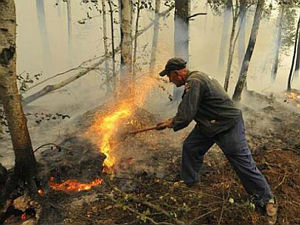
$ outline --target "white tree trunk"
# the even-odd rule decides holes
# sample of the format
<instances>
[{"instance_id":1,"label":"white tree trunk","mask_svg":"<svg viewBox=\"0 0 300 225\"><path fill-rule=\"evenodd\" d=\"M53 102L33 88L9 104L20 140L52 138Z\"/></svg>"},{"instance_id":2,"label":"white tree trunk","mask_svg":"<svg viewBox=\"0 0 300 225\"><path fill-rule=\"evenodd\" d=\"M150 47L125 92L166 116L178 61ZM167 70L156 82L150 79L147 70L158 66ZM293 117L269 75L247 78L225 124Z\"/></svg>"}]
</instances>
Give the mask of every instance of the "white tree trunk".
<instances>
[{"instance_id":1,"label":"white tree trunk","mask_svg":"<svg viewBox=\"0 0 300 225\"><path fill-rule=\"evenodd\" d=\"M279 56L281 44L281 40L282 24L284 12L284 6L280 6L280 9L277 21L277 25L276 27L277 31L276 33L275 50L275 54L272 67L271 70L271 77L272 81L275 81L278 69L279 60Z\"/></svg>"},{"instance_id":2,"label":"white tree trunk","mask_svg":"<svg viewBox=\"0 0 300 225\"><path fill-rule=\"evenodd\" d=\"M133 94L132 93L131 85L133 81L132 76L132 15L131 17L132 9L132 5L131 0L121 0L121 75L120 79L123 87L129 91L129 94Z\"/></svg>"},{"instance_id":3,"label":"white tree trunk","mask_svg":"<svg viewBox=\"0 0 300 225\"><path fill-rule=\"evenodd\" d=\"M219 51L219 71L222 71L224 67L225 57L225 51L227 44L228 37L229 31L229 23L232 12L232 0L227 0L226 6L224 12L224 16L222 33L220 46Z\"/></svg>"},{"instance_id":4,"label":"white tree trunk","mask_svg":"<svg viewBox=\"0 0 300 225\"><path fill-rule=\"evenodd\" d=\"M16 70L16 23L15 6L13 0L1 0L0 5L0 94L2 101L4 110L6 117L15 155L15 173L19 178L28 182L36 172L35 161L33 153L31 141L21 103L20 95L18 92Z\"/></svg>"},{"instance_id":5,"label":"white tree trunk","mask_svg":"<svg viewBox=\"0 0 300 225\"><path fill-rule=\"evenodd\" d=\"M161 0L156 0L155 3L155 10L154 27L153 32L152 47L151 51L150 68L150 74L153 75L154 68L156 60L157 46L158 37L159 29L159 15Z\"/></svg>"},{"instance_id":6,"label":"white tree trunk","mask_svg":"<svg viewBox=\"0 0 300 225\"><path fill-rule=\"evenodd\" d=\"M107 28L106 14L106 10L105 1L107 0L102 0L102 17L103 35L103 40L105 55L108 55L108 45ZM111 90L110 82L109 81L110 75L110 71L108 62L107 60L103 63L105 63L106 83L106 91L108 94Z\"/></svg>"},{"instance_id":7,"label":"white tree trunk","mask_svg":"<svg viewBox=\"0 0 300 225\"><path fill-rule=\"evenodd\" d=\"M174 53L175 57L180 57L187 61L188 63L189 59L189 21L188 17L190 13L190 0L175 0L175 4L174 29ZM183 92L183 88L178 88L174 87L173 94L173 100L177 102L180 98Z\"/></svg>"},{"instance_id":8,"label":"white tree trunk","mask_svg":"<svg viewBox=\"0 0 300 225\"><path fill-rule=\"evenodd\" d=\"M262 13L264 6L264 0L258 0L256 11L254 17L253 25L251 31L250 38L246 52L245 57L244 56L242 67L240 71L239 78L235 88L233 96L233 100L238 101L240 101L241 97L241 94L246 83L247 74L250 62L255 45L260 23Z\"/></svg>"}]
</instances>

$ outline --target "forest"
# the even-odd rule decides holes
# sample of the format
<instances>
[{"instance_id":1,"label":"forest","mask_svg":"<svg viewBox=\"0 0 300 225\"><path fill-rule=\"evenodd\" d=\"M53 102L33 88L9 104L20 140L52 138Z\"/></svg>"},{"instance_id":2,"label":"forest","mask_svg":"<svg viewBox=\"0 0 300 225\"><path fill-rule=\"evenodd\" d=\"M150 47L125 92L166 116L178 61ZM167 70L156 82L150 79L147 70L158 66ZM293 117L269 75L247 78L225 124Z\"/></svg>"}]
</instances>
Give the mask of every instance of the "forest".
<instances>
[{"instance_id":1,"label":"forest","mask_svg":"<svg viewBox=\"0 0 300 225\"><path fill-rule=\"evenodd\" d=\"M165 224L300 224L300 75L300 0L47 0L0 0L0 224ZM196 119L183 129L175 132L168 125L160 129L158 125L172 117L173 122L192 88L186 79L178 88L171 79L171 72L165 76L159 75L162 70L167 70L167 61L174 57L183 59L189 71L200 71L212 80L218 82L227 97L242 114L247 142L256 166L265 178L276 200L276 215L272 219L256 205L243 182L247 178L240 175L218 142L205 154L197 185L191 187L183 181L182 166L186 141L200 124ZM203 135L208 137L210 131L203 128ZM199 104L197 114L204 105L203 100ZM235 142L228 137L228 144L233 146ZM217 120L209 120L213 125Z\"/></svg>"}]
</instances>

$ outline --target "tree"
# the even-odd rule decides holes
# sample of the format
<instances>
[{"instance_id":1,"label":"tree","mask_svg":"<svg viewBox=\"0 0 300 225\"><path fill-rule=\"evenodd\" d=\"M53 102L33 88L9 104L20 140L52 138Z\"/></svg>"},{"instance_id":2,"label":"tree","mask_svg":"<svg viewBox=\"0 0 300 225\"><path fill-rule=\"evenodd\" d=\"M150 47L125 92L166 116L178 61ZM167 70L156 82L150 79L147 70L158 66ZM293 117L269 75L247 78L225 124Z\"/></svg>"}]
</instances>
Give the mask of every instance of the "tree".
<instances>
[{"instance_id":1,"label":"tree","mask_svg":"<svg viewBox=\"0 0 300 225\"><path fill-rule=\"evenodd\" d=\"M36 6L38 22L39 29L42 43L43 43L44 49L45 51L43 55L45 58L44 57L45 62L49 62L50 50L48 38L46 22L45 17L44 0L36 0Z\"/></svg>"},{"instance_id":2,"label":"tree","mask_svg":"<svg viewBox=\"0 0 300 225\"><path fill-rule=\"evenodd\" d=\"M175 57L180 57L184 59L188 62L189 60L189 22L190 4L190 0L175 0L175 6L174 27L174 53ZM180 99L180 96L182 92L182 89L177 89L179 88L174 87L173 96L173 100L177 100Z\"/></svg>"},{"instance_id":3,"label":"tree","mask_svg":"<svg viewBox=\"0 0 300 225\"><path fill-rule=\"evenodd\" d=\"M281 45L282 37L281 39L282 31L282 26L284 11L285 7L281 4L279 6L279 14L277 19L276 30L275 52L275 56L274 58L272 67L271 72L271 77L272 81L275 81L277 75L279 60L279 54Z\"/></svg>"},{"instance_id":4,"label":"tree","mask_svg":"<svg viewBox=\"0 0 300 225\"><path fill-rule=\"evenodd\" d=\"M258 0L258 1L254 17L254 19L251 31L250 37L247 48L245 56L243 60L242 66L240 71L239 76L234 92L233 96L233 100L238 101L240 101L241 97L241 94L246 82L246 79L249 65L255 45L258 31L262 13L264 5L264 0Z\"/></svg>"},{"instance_id":5,"label":"tree","mask_svg":"<svg viewBox=\"0 0 300 225\"><path fill-rule=\"evenodd\" d=\"M140 4L140 0L137 0L136 5L137 11L136 15L135 28L134 43L133 60L133 80L135 80L136 76L136 71L137 65L136 67L137 50L138 45L137 42L138 36L137 36L139 29L138 30L139 26L140 11L141 9Z\"/></svg>"},{"instance_id":6,"label":"tree","mask_svg":"<svg viewBox=\"0 0 300 225\"><path fill-rule=\"evenodd\" d=\"M297 50L297 55L295 69L294 76L295 78L299 77L299 71L300 57L300 43L298 39Z\"/></svg>"},{"instance_id":7,"label":"tree","mask_svg":"<svg viewBox=\"0 0 300 225\"><path fill-rule=\"evenodd\" d=\"M297 28L295 36L295 40L294 49L292 61L292 64L290 70L288 79L287 90L290 91L291 89L291 83L292 79L293 71L295 60L296 53L297 49L297 44L299 36L300 19L300 14L299 16L299 20L298 21Z\"/></svg>"},{"instance_id":8,"label":"tree","mask_svg":"<svg viewBox=\"0 0 300 225\"><path fill-rule=\"evenodd\" d=\"M153 74L153 72L155 64L156 59L157 45L158 38L159 26L159 15L161 0L155 0L155 12L154 25L153 32L152 47L151 51L150 68L150 74Z\"/></svg>"},{"instance_id":9,"label":"tree","mask_svg":"<svg viewBox=\"0 0 300 225\"><path fill-rule=\"evenodd\" d=\"M111 33L111 40L112 56L112 89L115 90L116 88L116 77L115 60L115 52L114 35L114 20L112 4L112 0L108 0L108 2L110 10L110 17Z\"/></svg>"},{"instance_id":10,"label":"tree","mask_svg":"<svg viewBox=\"0 0 300 225\"><path fill-rule=\"evenodd\" d=\"M219 68L220 72L223 68L224 64L224 57L225 59L224 53L224 49L226 48L228 32L229 30L229 23L232 10L232 0L226 0L224 14L223 26L221 40L220 48L219 53Z\"/></svg>"},{"instance_id":11,"label":"tree","mask_svg":"<svg viewBox=\"0 0 300 225\"><path fill-rule=\"evenodd\" d=\"M120 80L122 84L123 89L121 95L125 94L125 89L129 91L128 92L126 92L133 96L132 83L133 81L132 76L132 37L131 39L132 33L132 4L131 0L121 0L120 3L121 15L120 13L121 25L121 32L120 30L121 38L121 73Z\"/></svg>"},{"instance_id":12,"label":"tree","mask_svg":"<svg viewBox=\"0 0 300 225\"><path fill-rule=\"evenodd\" d=\"M0 205L4 204L6 200L17 185L19 181L24 182L32 193L36 194L37 190L35 181L36 173L36 161L33 152L31 141L21 103L21 99L18 90L16 80L16 22L15 5L13 0L1 0L0 3L0 94L10 133L15 156L15 162L14 173L6 183L5 190L0 193Z\"/></svg>"},{"instance_id":13,"label":"tree","mask_svg":"<svg viewBox=\"0 0 300 225\"><path fill-rule=\"evenodd\" d=\"M67 20L68 24L67 22L68 26L68 41L69 47L71 50L72 44L72 15L71 0L66 0L67 8Z\"/></svg>"},{"instance_id":14,"label":"tree","mask_svg":"<svg viewBox=\"0 0 300 225\"><path fill-rule=\"evenodd\" d=\"M246 17L247 10L247 6L246 1L240 1L240 6L239 23L239 29L240 31L238 39L238 64L241 65L242 63L243 58L245 54L245 35L246 21L247 21L245 17Z\"/></svg>"},{"instance_id":15,"label":"tree","mask_svg":"<svg viewBox=\"0 0 300 225\"><path fill-rule=\"evenodd\" d=\"M102 0L102 16L103 34L103 42L105 55L108 55L108 39L107 34L106 17L106 8L105 1L107 0ZM111 88L109 80L110 75L109 70L109 65L107 60L103 63L105 63L106 81L106 93L107 93L111 92Z\"/></svg>"},{"instance_id":16,"label":"tree","mask_svg":"<svg viewBox=\"0 0 300 225\"><path fill-rule=\"evenodd\" d=\"M231 3L232 13L232 29L230 37L229 49L228 54L228 59L226 72L224 84L224 88L227 92L230 76L231 72L231 68L233 59L234 51L233 40L234 40L236 24L239 17L239 11L238 1L236 1L236 5L234 7L233 3ZM223 51L221 48L220 51Z\"/></svg>"}]
</instances>

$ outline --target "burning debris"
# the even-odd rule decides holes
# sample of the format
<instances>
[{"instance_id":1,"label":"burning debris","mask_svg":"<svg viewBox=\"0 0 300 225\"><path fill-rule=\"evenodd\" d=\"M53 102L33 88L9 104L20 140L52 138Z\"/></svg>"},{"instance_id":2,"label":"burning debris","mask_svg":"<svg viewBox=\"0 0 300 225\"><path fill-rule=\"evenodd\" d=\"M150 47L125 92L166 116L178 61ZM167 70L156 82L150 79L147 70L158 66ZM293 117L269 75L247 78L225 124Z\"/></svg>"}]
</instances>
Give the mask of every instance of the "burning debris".
<instances>
[{"instance_id":1,"label":"burning debris","mask_svg":"<svg viewBox=\"0 0 300 225\"><path fill-rule=\"evenodd\" d=\"M91 190L92 187L102 184L103 181L104 180L99 178L89 183L81 183L76 179L71 179L66 181L62 183L55 183L54 180L55 179L54 177L50 177L49 185L53 190L60 191L78 192L83 191L87 191Z\"/></svg>"},{"instance_id":2,"label":"burning debris","mask_svg":"<svg viewBox=\"0 0 300 225\"><path fill-rule=\"evenodd\" d=\"M285 93L285 100L284 100L285 102L294 104L295 106L299 108L300 106L300 91L295 89L291 89L293 90L287 91Z\"/></svg>"},{"instance_id":3,"label":"burning debris","mask_svg":"<svg viewBox=\"0 0 300 225\"><path fill-rule=\"evenodd\" d=\"M36 224L39 219L41 214L41 209L42 211L40 204L35 201L34 201L26 194L23 195L10 202L4 215L0 219L0 223L11 224Z\"/></svg>"}]
</instances>

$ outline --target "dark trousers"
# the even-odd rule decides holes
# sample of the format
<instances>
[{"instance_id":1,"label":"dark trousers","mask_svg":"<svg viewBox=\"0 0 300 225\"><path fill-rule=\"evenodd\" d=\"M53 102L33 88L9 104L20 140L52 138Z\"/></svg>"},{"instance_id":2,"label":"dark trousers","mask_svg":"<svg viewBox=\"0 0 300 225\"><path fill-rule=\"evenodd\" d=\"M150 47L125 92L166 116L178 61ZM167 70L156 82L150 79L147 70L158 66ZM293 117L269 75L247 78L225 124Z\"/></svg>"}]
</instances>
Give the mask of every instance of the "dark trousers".
<instances>
[{"instance_id":1,"label":"dark trousers","mask_svg":"<svg viewBox=\"0 0 300 225\"><path fill-rule=\"evenodd\" d=\"M234 127L213 137L208 137L201 133L197 125L195 127L183 143L181 171L181 176L186 184L191 184L199 181L199 173L203 163L203 156L215 142L220 147L240 179L247 193L252 197L255 204L263 207L273 195L265 178L257 167L252 157L252 155L248 147L247 141L245 138L245 129L242 117Z\"/></svg>"}]
</instances>

